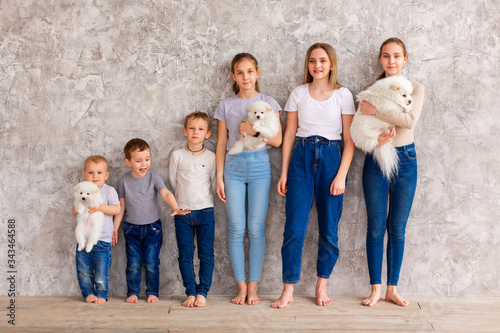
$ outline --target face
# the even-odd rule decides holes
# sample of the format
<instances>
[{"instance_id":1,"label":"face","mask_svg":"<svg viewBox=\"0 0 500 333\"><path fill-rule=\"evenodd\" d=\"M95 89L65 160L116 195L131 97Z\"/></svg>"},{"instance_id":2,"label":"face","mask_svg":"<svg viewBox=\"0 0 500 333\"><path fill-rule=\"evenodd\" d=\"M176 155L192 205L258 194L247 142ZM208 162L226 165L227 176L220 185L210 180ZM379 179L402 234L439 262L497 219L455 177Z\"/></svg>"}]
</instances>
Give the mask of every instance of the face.
<instances>
[{"instance_id":1,"label":"face","mask_svg":"<svg viewBox=\"0 0 500 333\"><path fill-rule=\"evenodd\" d=\"M331 68L331 63L327 53L323 48L317 48L312 51L309 57L308 62L308 66L309 72L313 78L313 80L325 79L329 80L329 76Z\"/></svg>"},{"instance_id":2,"label":"face","mask_svg":"<svg viewBox=\"0 0 500 333\"><path fill-rule=\"evenodd\" d=\"M209 138L211 133L208 129L208 125L206 121L201 118L190 118L187 123L187 128L184 128L184 134L187 138L189 143L194 145L201 144L205 141L204 140Z\"/></svg>"},{"instance_id":3,"label":"face","mask_svg":"<svg viewBox=\"0 0 500 333\"><path fill-rule=\"evenodd\" d=\"M131 171L132 176L138 178L142 177L146 175L150 167L151 163L150 151L151 150L147 149L143 151L138 151L138 150L131 152L131 156L130 160L126 159L125 161L128 166L132 168L132 173Z\"/></svg>"},{"instance_id":4,"label":"face","mask_svg":"<svg viewBox=\"0 0 500 333\"><path fill-rule=\"evenodd\" d=\"M406 64L408 57L404 55L404 50L399 44L395 43L389 43L382 48L382 53L379 59L379 61L387 77L395 75L402 75L403 66Z\"/></svg>"},{"instance_id":5,"label":"face","mask_svg":"<svg viewBox=\"0 0 500 333\"><path fill-rule=\"evenodd\" d=\"M95 183L100 190L103 185L108 178L109 174L107 164L103 162L96 163L89 161L86 165L83 174L84 180Z\"/></svg>"},{"instance_id":6,"label":"face","mask_svg":"<svg viewBox=\"0 0 500 333\"><path fill-rule=\"evenodd\" d=\"M247 59L243 59L235 65L234 71L231 75L238 85L241 91L250 91L255 90L255 84L261 72L255 68L255 64L251 61Z\"/></svg>"}]
</instances>

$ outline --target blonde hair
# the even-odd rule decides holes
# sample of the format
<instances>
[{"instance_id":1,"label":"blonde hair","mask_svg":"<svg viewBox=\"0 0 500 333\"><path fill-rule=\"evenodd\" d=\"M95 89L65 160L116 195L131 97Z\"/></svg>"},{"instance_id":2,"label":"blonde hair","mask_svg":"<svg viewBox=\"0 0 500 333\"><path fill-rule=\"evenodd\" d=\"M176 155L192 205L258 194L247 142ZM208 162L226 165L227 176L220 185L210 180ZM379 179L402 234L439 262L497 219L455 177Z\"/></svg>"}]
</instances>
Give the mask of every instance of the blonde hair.
<instances>
[{"instance_id":1,"label":"blonde hair","mask_svg":"<svg viewBox=\"0 0 500 333\"><path fill-rule=\"evenodd\" d=\"M245 59L250 61L253 62L256 71L260 70L259 69L258 66L258 62L256 58L252 55L249 53L240 53L236 55L235 55L231 63L231 72L232 74L236 74L235 72L235 68L238 64L240 61L245 60ZM240 89L236 81L234 81L232 85L232 89L236 95L237 94L238 94ZM255 91L260 92L259 84L257 80L255 83Z\"/></svg>"},{"instance_id":2,"label":"blonde hair","mask_svg":"<svg viewBox=\"0 0 500 333\"><path fill-rule=\"evenodd\" d=\"M313 81L313 78L309 71L308 64L309 66L309 59L311 54L313 50L321 48L326 52L329 58L331 65L331 69L329 75L329 84L332 89L339 89L343 86L337 81L337 58L336 53L333 47L326 43L314 43L307 51L305 60L304 73L304 79L303 84L308 83Z\"/></svg>"},{"instance_id":3,"label":"blonde hair","mask_svg":"<svg viewBox=\"0 0 500 333\"><path fill-rule=\"evenodd\" d=\"M91 162L96 164L101 163L105 163L106 165L106 169L108 169L108 162L105 157L104 157L100 155L92 155L87 158L84 163L84 172L89 162L90 164Z\"/></svg>"},{"instance_id":4,"label":"blonde hair","mask_svg":"<svg viewBox=\"0 0 500 333\"><path fill-rule=\"evenodd\" d=\"M143 151L149 149L151 149L150 148L147 142L139 138L135 138L133 139L132 139L128 142L127 143L124 148L124 152L126 159L130 160L131 158L131 152L133 152L137 150L139 151Z\"/></svg>"},{"instance_id":5,"label":"blonde hair","mask_svg":"<svg viewBox=\"0 0 500 333\"><path fill-rule=\"evenodd\" d=\"M391 43L395 43L399 45L403 50L403 53L404 57L408 57L408 55L406 47L403 41L398 38L394 37L393 37L384 41L381 46L379 52L379 59L380 59L382 55L382 51L384 47L385 46ZM386 77L386 75L385 71L376 79L378 80L382 79Z\"/></svg>"},{"instance_id":6,"label":"blonde hair","mask_svg":"<svg viewBox=\"0 0 500 333\"><path fill-rule=\"evenodd\" d=\"M201 119L207 122L207 132L210 132L211 130L211 122L209 117L206 113L199 111L197 111L190 114L185 117L184 126L185 129L187 129L189 119Z\"/></svg>"}]
</instances>

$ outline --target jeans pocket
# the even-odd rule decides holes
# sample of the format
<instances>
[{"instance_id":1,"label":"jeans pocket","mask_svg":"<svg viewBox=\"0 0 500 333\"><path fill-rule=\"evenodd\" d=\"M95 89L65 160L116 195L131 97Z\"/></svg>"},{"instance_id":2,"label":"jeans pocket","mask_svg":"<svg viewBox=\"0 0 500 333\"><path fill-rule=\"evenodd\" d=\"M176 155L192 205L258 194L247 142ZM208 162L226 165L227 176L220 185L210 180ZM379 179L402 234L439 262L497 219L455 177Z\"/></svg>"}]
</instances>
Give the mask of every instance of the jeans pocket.
<instances>
[{"instance_id":1,"label":"jeans pocket","mask_svg":"<svg viewBox=\"0 0 500 333\"><path fill-rule=\"evenodd\" d=\"M416 157L416 152L414 148L410 148L412 149L407 149L406 152L406 156L410 159L416 159L417 155Z\"/></svg>"},{"instance_id":2,"label":"jeans pocket","mask_svg":"<svg viewBox=\"0 0 500 333\"><path fill-rule=\"evenodd\" d=\"M98 243L96 244L99 248L104 249L110 249L111 245L109 242L98 241Z\"/></svg>"},{"instance_id":3,"label":"jeans pocket","mask_svg":"<svg viewBox=\"0 0 500 333\"><path fill-rule=\"evenodd\" d=\"M161 220L159 220L151 224L151 230L155 232L160 232L162 231L162 227Z\"/></svg>"},{"instance_id":4,"label":"jeans pocket","mask_svg":"<svg viewBox=\"0 0 500 333\"><path fill-rule=\"evenodd\" d=\"M260 163L265 164L269 164L269 156L268 154L265 154L258 156L258 159Z\"/></svg>"},{"instance_id":5,"label":"jeans pocket","mask_svg":"<svg viewBox=\"0 0 500 333\"><path fill-rule=\"evenodd\" d=\"M130 223L126 222L124 222L123 229L124 233L128 233L133 227L134 225Z\"/></svg>"}]
</instances>

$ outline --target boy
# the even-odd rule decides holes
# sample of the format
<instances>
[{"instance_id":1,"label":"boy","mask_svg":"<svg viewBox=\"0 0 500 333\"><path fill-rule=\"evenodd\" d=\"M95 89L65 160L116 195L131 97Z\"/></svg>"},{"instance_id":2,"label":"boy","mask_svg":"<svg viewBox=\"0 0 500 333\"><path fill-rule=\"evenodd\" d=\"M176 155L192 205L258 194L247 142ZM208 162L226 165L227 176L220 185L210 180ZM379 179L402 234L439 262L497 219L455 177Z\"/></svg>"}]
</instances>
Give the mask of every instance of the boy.
<instances>
[{"instance_id":1,"label":"boy","mask_svg":"<svg viewBox=\"0 0 500 333\"><path fill-rule=\"evenodd\" d=\"M116 190L105 183L109 176L107 160L102 156L89 156L85 161L84 166L83 176L85 180L96 184L99 189L104 203L95 208L89 208L89 213L94 213L98 211L104 213L103 229L98 242L88 254L84 249L81 251L76 250L76 265L78 281L83 297L87 303L103 303L108 300L109 284L109 272L111 265L111 246L115 237L112 215L117 215L120 211L120 204ZM73 216L78 215L74 207L72 208Z\"/></svg>"},{"instance_id":2,"label":"boy","mask_svg":"<svg viewBox=\"0 0 500 333\"><path fill-rule=\"evenodd\" d=\"M120 181L118 191L121 208L120 213L115 216L115 231L117 231L121 220L125 216L123 228L126 244L127 266L126 272L127 288L127 303L137 303L140 292L141 269L143 264L145 269L147 303L159 302L159 255L162 244L162 227L157 204L157 192L174 212L170 216L189 214L189 209L180 209L173 195L166 187L159 175L149 171L151 164L150 146L143 140L136 138L129 141L124 148L125 162L133 170L129 173L124 175Z\"/></svg>"},{"instance_id":3,"label":"boy","mask_svg":"<svg viewBox=\"0 0 500 333\"><path fill-rule=\"evenodd\" d=\"M208 115L202 112L195 112L186 116L184 124L184 133L189 143L183 148L175 151L171 154L169 170L169 177L170 183L175 192L180 207L190 207L192 210L190 214L174 217L177 243L179 252L178 262L184 286L186 290L187 299L183 302L183 306L190 307L196 306L200 307L205 306L207 294L211 285L214 262L214 230L215 226L213 193L215 185L216 168L215 163L215 154L204 147L204 140L209 138L211 133L211 124ZM199 278L200 283L196 284L193 262L194 248L194 237L195 233L197 237L198 257L200 261Z\"/></svg>"}]
</instances>

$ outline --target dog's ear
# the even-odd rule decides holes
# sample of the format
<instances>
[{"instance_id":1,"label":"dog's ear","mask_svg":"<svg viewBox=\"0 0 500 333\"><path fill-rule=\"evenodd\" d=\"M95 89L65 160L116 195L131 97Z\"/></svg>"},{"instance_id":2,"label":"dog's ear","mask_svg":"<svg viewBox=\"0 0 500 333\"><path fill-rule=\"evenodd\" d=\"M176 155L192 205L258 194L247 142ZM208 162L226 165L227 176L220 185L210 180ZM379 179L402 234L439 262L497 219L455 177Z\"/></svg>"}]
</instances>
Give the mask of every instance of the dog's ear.
<instances>
[{"instance_id":1,"label":"dog's ear","mask_svg":"<svg viewBox=\"0 0 500 333\"><path fill-rule=\"evenodd\" d=\"M79 184L77 184L77 185L73 187L73 191L75 192L78 191L79 187Z\"/></svg>"},{"instance_id":2,"label":"dog's ear","mask_svg":"<svg viewBox=\"0 0 500 333\"><path fill-rule=\"evenodd\" d=\"M273 111L273 109L270 105L266 105L267 112L268 111Z\"/></svg>"},{"instance_id":3,"label":"dog's ear","mask_svg":"<svg viewBox=\"0 0 500 333\"><path fill-rule=\"evenodd\" d=\"M394 91L399 91L400 89L400 87L394 84L392 85L391 85L390 89Z\"/></svg>"}]
</instances>

